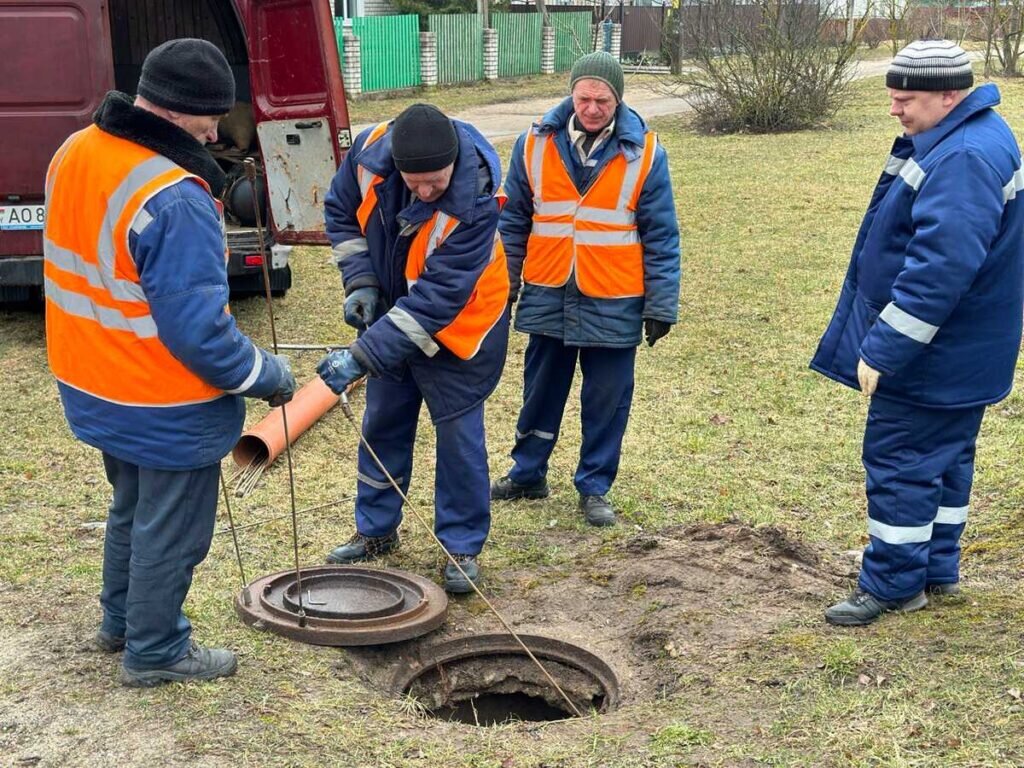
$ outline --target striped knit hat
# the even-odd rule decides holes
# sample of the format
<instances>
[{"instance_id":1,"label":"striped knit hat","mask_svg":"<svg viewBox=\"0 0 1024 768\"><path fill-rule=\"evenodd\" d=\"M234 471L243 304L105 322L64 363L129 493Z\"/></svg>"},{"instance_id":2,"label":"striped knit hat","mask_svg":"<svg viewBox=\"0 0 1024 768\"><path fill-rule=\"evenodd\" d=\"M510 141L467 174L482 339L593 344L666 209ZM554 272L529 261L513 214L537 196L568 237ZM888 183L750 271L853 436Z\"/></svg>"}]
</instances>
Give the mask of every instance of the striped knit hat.
<instances>
[{"instance_id":1,"label":"striped knit hat","mask_svg":"<svg viewBox=\"0 0 1024 768\"><path fill-rule=\"evenodd\" d=\"M910 43L895 56L886 74L886 86L894 89L912 91L947 91L969 89L973 84L973 73L971 63L966 53L960 46L949 40L923 40Z\"/></svg>"}]
</instances>

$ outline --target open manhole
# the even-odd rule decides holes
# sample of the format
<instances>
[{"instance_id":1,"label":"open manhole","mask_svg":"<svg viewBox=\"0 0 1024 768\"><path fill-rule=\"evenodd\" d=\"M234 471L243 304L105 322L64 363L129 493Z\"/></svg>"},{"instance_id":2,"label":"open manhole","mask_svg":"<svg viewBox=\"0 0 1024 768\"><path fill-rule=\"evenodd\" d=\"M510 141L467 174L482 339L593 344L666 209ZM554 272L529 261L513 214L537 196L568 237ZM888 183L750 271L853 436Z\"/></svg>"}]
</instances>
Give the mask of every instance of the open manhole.
<instances>
[{"instance_id":1,"label":"open manhole","mask_svg":"<svg viewBox=\"0 0 1024 768\"><path fill-rule=\"evenodd\" d=\"M513 721L552 721L576 716L570 706L509 634L494 634L465 637L418 649L414 658L406 658L392 680L392 690L399 695L411 696L437 718L483 726ZM565 642L539 636L523 635L522 640L581 713L610 711L618 706L619 689L616 675L608 665L593 653Z\"/></svg>"},{"instance_id":2,"label":"open manhole","mask_svg":"<svg viewBox=\"0 0 1024 768\"><path fill-rule=\"evenodd\" d=\"M374 645L399 642L423 635L445 622L448 600L444 591L431 581L411 573L390 569L327 565L301 569L301 595L294 571L285 571L257 579L239 594L235 602L237 613L246 624L310 644L340 646ZM299 621L300 601L306 618L302 625Z\"/></svg>"}]
</instances>

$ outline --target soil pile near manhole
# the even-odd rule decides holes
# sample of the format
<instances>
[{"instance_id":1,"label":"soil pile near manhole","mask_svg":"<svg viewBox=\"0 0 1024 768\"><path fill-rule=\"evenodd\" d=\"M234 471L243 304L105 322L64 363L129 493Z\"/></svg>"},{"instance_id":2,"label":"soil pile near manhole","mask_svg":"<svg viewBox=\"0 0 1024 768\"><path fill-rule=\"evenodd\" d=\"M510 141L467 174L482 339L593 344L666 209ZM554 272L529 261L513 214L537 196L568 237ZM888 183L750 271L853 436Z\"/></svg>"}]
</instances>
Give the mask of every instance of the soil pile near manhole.
<instances>
[{"instance_id":1,"label":"soil pile near manhole","mask_svg":"<svg viewBox=\"0 0 1024 768\"><path fill-rule=\"evenodd\" d=\"M600 656L618 675L623 705L673 694L682 675L711 675L737 652L791 619L818 613L849 573L849 566L775 528L754 528L736 523L681 526L627 538L617 543L584 542L571 568L538 568L502 575L503 587L491 600L518 632L542 635L578 645ZM411 655L422 655L423 646L471 633L500 631L491 614L469 615L468 604L454 608L447 629L394 649L350 650L349 662L378 691L387 671Z\"/></svg>"}]
</instances>

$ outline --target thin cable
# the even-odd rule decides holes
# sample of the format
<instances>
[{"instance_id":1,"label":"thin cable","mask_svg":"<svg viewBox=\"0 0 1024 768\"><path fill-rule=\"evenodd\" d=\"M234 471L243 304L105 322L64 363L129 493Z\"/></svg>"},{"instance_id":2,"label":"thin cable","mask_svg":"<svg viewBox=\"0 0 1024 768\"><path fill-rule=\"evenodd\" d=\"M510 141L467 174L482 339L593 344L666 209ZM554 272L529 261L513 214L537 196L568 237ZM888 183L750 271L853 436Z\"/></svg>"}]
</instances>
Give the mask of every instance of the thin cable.
<instances>
[{"instance_id":1,"label":"thin cable","mask_svg":"<svg viewBox=\"0 0 1024 768\"><path fill-rule=\"evenodd\" d=\"M541 663L471 579L435 534L432 528L411 502L369 444L357 423L348 401L347 395L343 393L340 397L342 409L347 419L358 432L360 441L390 484L400 496L405 505L450 561L498 620L504 628L522 648L530 659L541 671L548 681L566 702L578 718L584 716Z\"/></svg>"},{"instance_id":2,"label":"thin cable","mask_svg":"<svg viewBox=\"0 0 1024 768\"><path fill-rule=\"evenodd\" d=\"M221 535L239 530L244 530L265 525L284 518L289 517L288 513L239 526L234 526L217 530L214 535ZM348 496L329 502L298 510L299 515L320 510L335 506L346 501L352 500L353 496Z\"/></svg>"},{"instance_id":3,"label":"thin cable","mask_svg":"<svg viewBox=\"0 0 1024 768\"><path fill-rule=\"evenodd\" d=\"M219 472L220 482L234 545L239 570L242 584L242 591L243 601L246 606L251 606L251 595L248 586L248 581L245 574L240 548L229 500L229 495L222 468Z\"/></svg>"},{"instance_id":4,"label":"thin cable","mask_svg":"<svg viewBox=\"0 0 1024 768\"><path fill-rule=\"evenodd\" d=\"M262 227L261 214L257 191L255 163L252 158L246 158L243 164L246 177L250 184L252 196L257 234L260 251L266 299L274 354L278 355L278 346L270 283L268 260L269 255L266 250ZM298 622L300 627L306 626L306 615L302 600L302 580L299 559L294 473L286 406L281 404L281 411L288 471L292 525L294 559L298 600Z\"/></svg>"}]
</instances>

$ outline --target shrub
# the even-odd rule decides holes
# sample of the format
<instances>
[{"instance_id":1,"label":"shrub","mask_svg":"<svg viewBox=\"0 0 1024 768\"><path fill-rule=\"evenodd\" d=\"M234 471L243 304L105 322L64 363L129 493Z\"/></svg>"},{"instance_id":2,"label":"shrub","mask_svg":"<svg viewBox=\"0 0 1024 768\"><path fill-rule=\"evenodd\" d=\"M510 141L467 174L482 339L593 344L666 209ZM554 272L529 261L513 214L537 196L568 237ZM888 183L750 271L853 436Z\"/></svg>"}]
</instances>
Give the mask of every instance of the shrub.
<instances>
[{"instance_id":1,"label":"shrub","mask_svg":"<svg viewBox=\"0 0 1024 768\"><path fill-rule=\"evenodd\" d=\"M683 37L694 66L677 77L678 83L689 91L697 127L708 132L773 132L811 128L832 117L842 104L852 75L852 60L864 20L857 24L851 42L835 34L830 8L824 3L783 0L700 0L681 21L690 25Z\"/></svg>"}]
</instances>

